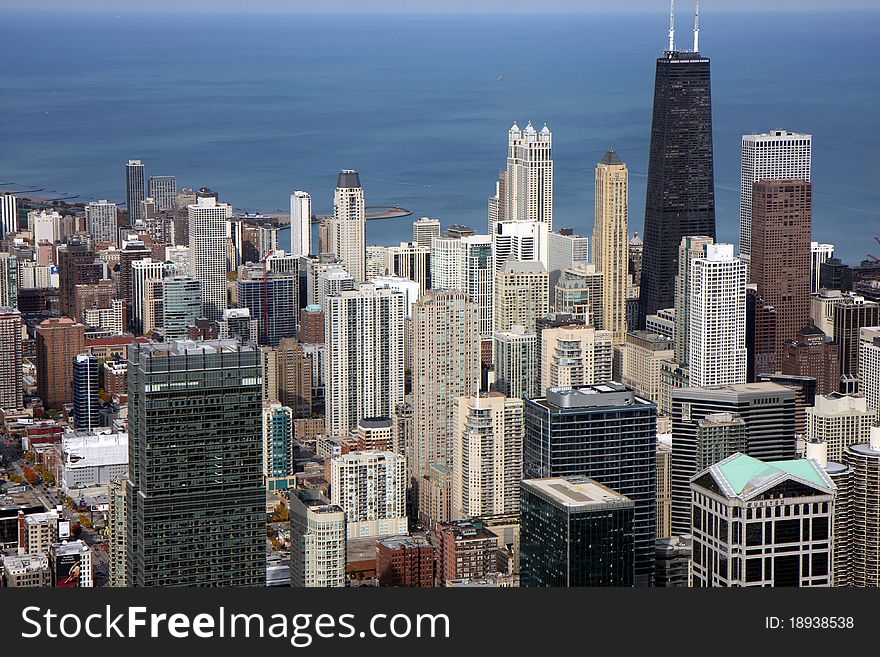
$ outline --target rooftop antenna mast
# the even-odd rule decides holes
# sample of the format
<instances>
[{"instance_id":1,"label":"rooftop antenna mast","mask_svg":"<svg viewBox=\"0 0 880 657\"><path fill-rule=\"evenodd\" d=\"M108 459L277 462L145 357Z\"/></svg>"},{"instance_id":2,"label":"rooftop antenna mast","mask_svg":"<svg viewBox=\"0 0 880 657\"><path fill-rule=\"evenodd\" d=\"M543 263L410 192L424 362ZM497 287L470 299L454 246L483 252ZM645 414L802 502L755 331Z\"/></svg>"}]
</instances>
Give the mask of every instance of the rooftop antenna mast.
<instances>
[{"instance_id":1,"label":"rooftop antenna mast","mask_svg":"<svg viewBox=\"0 0 880 657\"><path fill-rule=\"evenodd\" d=\"M674 25L674 0L670 0L670 20L668 36L669 40L668 49L671 53L675 50L674 41L674 34L675 30Z\"/></svg>"},{"instance_id":2,"label":"rooftop antenna mast","mask_svg":"<svg viewBox=\"0 0 880 657\"><path fill-rule=\"evenodd\" d=\"M699 37L699 12L700 4L699 0L695 0L695 11L694 34L694 40L693 49L694 53L699 53L699 47L698 43Z\"/></svg>"}]
</instances>

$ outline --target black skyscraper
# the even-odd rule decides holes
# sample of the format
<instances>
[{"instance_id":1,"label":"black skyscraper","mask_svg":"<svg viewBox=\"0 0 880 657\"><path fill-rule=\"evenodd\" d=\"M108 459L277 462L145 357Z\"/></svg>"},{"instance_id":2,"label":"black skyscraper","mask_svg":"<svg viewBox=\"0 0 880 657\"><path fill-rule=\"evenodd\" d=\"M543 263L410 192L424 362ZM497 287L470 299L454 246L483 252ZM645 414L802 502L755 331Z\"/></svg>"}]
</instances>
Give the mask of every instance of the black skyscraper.
<instances>
[{"instance_id":1,"label":"black skyscraper","mask_svg":"<svg viewBox=\"0 0 880 657\"><path fill-rule=\"evenodd\" d=\"M640 328L644 328L646 316L674 305L674 279L678 269L678 248L682 237L694 235L715 236L715 212L710 77L710 61L696 52L669 51L657 60L645 216L643 262L638 323Z\"/></svg>"}]
</instances>

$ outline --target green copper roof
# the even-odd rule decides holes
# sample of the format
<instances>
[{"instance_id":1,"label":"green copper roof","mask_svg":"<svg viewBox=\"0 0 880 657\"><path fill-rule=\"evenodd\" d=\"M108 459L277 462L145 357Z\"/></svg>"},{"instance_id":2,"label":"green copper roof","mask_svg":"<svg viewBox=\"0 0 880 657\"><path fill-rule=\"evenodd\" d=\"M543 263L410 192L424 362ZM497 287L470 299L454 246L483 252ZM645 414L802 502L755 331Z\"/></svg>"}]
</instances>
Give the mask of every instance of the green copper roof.
<instances>
[{"instance_id":1,"label":"green copper roof","mask_svg":"<svg viewBox=\"0 0 880 657\"><path fill-rule=\"evenodd\" d=\"M812 462L806 459L769 462L764 462L744 454L740 454L718 464L717 468L737 495L742 494L747 485L751 482L755 482L754 488L780 472L784 472L821 487L828 487L827 483Z\"/></svg>"}]
</instances>

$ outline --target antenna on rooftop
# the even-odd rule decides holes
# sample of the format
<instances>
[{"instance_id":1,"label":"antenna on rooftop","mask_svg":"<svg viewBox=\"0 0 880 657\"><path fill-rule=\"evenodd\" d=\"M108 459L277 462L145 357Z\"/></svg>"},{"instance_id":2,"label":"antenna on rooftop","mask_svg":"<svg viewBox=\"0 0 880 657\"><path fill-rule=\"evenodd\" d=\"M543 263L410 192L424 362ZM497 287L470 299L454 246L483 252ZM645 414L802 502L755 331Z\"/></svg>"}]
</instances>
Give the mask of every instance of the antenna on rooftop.
<instances>
[{"instance_id":1,"label":"antenna on rooftop","mask_svg":"<svg viewBox=\"0 0 880 657\"><path fill-rule=\"evenodd\" d=\"M694 38L693 51L697 54L699 51L698 41L699 37L699 12L700 4L699 0L695 0L695 10L694 33Z\"/></svg>"},{"instance_id":2,"label":"antenna on rooftop","mask_svg":"<svg viewBox=\"0 0 880 657\"><path fill-rule=\"evenodd\" d=\"M674 42L674 34L675 30L674 25L674 0L670 0L670 20L668 36L669 40L668 49L671 53L675 49Z\"/></svg>"}]
</instances>

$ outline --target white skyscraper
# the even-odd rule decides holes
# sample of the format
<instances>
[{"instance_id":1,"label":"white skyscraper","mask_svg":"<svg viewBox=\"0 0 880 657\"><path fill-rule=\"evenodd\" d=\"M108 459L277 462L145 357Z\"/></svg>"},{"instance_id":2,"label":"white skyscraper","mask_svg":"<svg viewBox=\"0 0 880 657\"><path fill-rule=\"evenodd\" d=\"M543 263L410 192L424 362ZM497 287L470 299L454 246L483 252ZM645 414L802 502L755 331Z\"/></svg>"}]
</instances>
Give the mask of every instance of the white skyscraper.
<instances>
[{"instance_id":1,"label":"white skyscraper","mask_svg":"<svg viewBox=\"0 0 880 657\"><path fill-rule=\"evenodd\" d=\"M328 249L340 259L357 282L366 281L366 240L365 236L366 216L364 194L357 171L343 170L339 174L334 197L334 214L328 224Z\"/></svg>"},{"instance_id":2,"label":"white skyscraper","mask_svg":"<svg viewBox=\"0 0 880 657\"><path fill-rule=\"evenodd\" d=\"M0 194L0 237L4 237L18 232L19 228L17 200L14 195L8 193Z\"/></svg>"},{"instance_id":3,"label":"white skyscraper","mask_svg":"<svg viewBox=\"0 0 880 657\"><path fill-rule=\"evenodd\" d=\"M355 430L360 419L375 417L391 417L397 405L404 401L404 320L406 313L406 298L402 292L389 288L377 288L374 284L362 283L357 290L340 292L326 298L325 332L326 350L324 368L327 433L334 436L346 435Z\"/></svg>"},{"instance_id":4,"label":"white skyscraper","mask_svg":"<svg viewBox=\"0 0 880 657\"><path fill-rule=\"evenodd\" d=\"M34 245L46 242L51 244L61 240L61 224L62 218L61 214L56 211L41 210L28 212L28 219L29 227L33 234Z\"/></svg>"},{"instance_id":5,"label":"white skyscraper","mask_svg":"<svg viewBox=\"0 0 880 657\"><path fill-rule=\"evenodd\" d=\"M597 330L591 326L573 325L554 328L546 328L541 331L541 391L551 388L569 388L577 386L601 384L612 380L613 337L610 331Z\"/></svg>"},{"instance_id":6,"label":"white skyscraper","mask_svg":"<svg viewBox=\"0 0 880 657\"><path fill-rule=\"evenodd\" d=\"M155 209L161 212L173 210L175 201L177 195L176 180L173 176L150 176L148 183L148 187L149 197L153 199L155 203Z\"/></svg>"},{"instance_id":7,"label":"white skyscraper","mask_svg":"<svg viewBox=\"0 0 880 657\"><path fill-rule=\"evenodd\" d=\"M768 133L742 135L741 177L740 242L740 253L745 256L751 255L752 188L754 183L760 180L802 179L809 182L811 174L811 153L812 135L781 130L774 130Z\"/></svg>"},{"instance_id":8,"label":"white skyscraper","mask_svg":"<svg viewBox=\"0 0 880 657\"><path fill-rule=\"evenodd\" d=\"M844 395L836 392L828 395L816 395L813 406L806 409L805 439L812 442L822 442L826 444L827 458L832 462L843 463L845 449L851 445L868 443L870 439L870 427L877 422L878 411L869 407L866 398L861 395Z\"/></svg>"},{"instance_id":9,"label":"white skyscraper","mask_svg":"<svg viewBox=\"0 0 880 657\"><path fill-rule=\"evenodd\" d=\"M563 229L558 232L548 232L548 270L550 277L550 290L554 289L560 277L565 270L577 263L590 263L590 252L589 237L577 235L570 229Z\"/></svg>"},{"instance_id":10,"label":"white skyscraper","mask_svg":"<svg viewBox=\"0 0 880 657\"><path fill-rule=\"evenodd\" d=\"M145 258L131 263L131 287L132 293L131 316L128 322L140 333L147 333L155 327L156 317L152 311L157 310L154 305L162 299L161 289L154 290L151 286L153 281L161 281L167 273L173 273L173 265L167 265L160 261ZM153 321L147 321L149 317Z\"/></svg>"},{"instance_id":11,"label":"white skyscraper","mask_svg":"<svg viewBox=\"0 0 880 657\"><path fill-rule=\"evenodd\" d=\"M500 272L507 260L526 261L538 261L547 269L549 265L549 248L548 229L545 223L528 220L520 221L500 221L495 224L495 230L492 236L495 273Z\"/></svg>"},{"instance_id":12,"label":"white skyscraper","mask_svg":"<svg viewBox=\"0 0 880 657\"><path fill-rule=\"evenodd\" d=\"M538 132L530 122L522 131L515 122L509 131L507 170L507 199L508 203L507 220L518 221L536 221L545 224L548 230L552 230L553 204L553 180L552 133L546 125Z\"/></svg>"},{"instance_id":13,"label":"white skyscraper","mask_svg":"<svg viewBox=\"0 0 880 657\"><path fill-rule=\"evenodd\" d=\"M522 478L522 454L524 438L523 399L506 397L498 391L474 396L459 397L455 401L457 421L453 440L452 487L451 513L454 519L519 512L519 483Z\"/></svg>"},{"instance_id":14,"label":"white skyscraper","mask_svg":"<svg viewBox=\"0 0 880 657\"><path fill-rule=\"evenodd\" d=\"M312 205L310 194L303 191L295 191L290 198L290 254L297 256L309 256L311 249L311 227Z\"/></svg>"},{"instance_id":15,"label":"white skyscraper","mask_svg":"<svg viewBox=\"0 0 880 657\"><path fill-rule=\"evenodd\" d=\"M746 281L747 275L745 262L734 256L733 244L707 244L705 257L692 259L688 287L688 348L691 386L698 387L741 384L746 382Z\"/></svg>"},{"instance_id":16,"label":"white skyscraper","mask_svg":"<svg viewBox=\"0 0 880 657\"><path fill-rule=\"evenodd\" d=\"M859 375L861 379L861 391L867 399L868 408L880 411L880 326L864 327L860 329L859 356Z\"/></svg>"},{"instance_id":17,"label":"white skyscraper","mask_svg":"<svg viewBox=\"0 0 880 657\"><path fill-rule=\"evenodd\" d=\"M418 246L430 249L432 244L432 240L440 236L440 220L435 218L423 217L413 223L413 243Z\"/></svg>"},{"instance_id":18,"label":"white skyscraper","mask_svg":"<svg viewBox=\"0 0 880 657\"><path fill-rule=\"evenodd\" d=\"M407 534L406 496L407 484L406 461L403 455L388 451L360 451L337 456L330 460L330 478L331 502L345 510L347 521L347 535L349 539L365 537Z\"/></svg>"},{"instance_id":19,"label":"white skyscraper","mask_svg":"<svg viewBox=\"0 0 880 657\"><path fill-rule=\"evenodd\" d=\"M311 491L305 490L290 496L291 536L291 587L346 587L346 511L339 506L330 504L314 495Z\"/></svg>"},{"instance_id":20,"label":"white skyscraper","mask_svg":"<svg viewBox=\"0 0 880 657\"><path fill-rule=\"evenodd\" d=\"M218 203L214 197L199 197L196 204L188 206L189 242L193 278L199 281L201 287L203 315L207 318L216 321L223 319L223 312L227 307L227 221L233 214L232 207L224 203Z\"/></svg>"},{"instance_id":21,"label":"white skyscraper","mask_svg":"<svg viewBox=\"0 0 880 657\"><path fill-rule=\"evenodd\" d=\"M833 244L825 244L814 241L811 244L811 274L810 278L811 282L810 290L812 294L818 291L820 287L820 265L824 262L833 257L835 248Z\"/></svg>"},{"instance_id":22,"label":"white skyscraper","mask_svg":"<svg viewBox=\"0 0 880 657\"><path fill-rule=\"evenodd\" d=\"M480 330L481 340L491 340L493 331L494 265L492 254L492 238L488 235L474 235L466 237L445 237L433 239L430 264L431 272L431 288L436 289L452 289L464 291L472 302L477 303L480 313Z\"/></svg>"},{"instance_id":23,"label":"white skyscraper","mask_svg":"<svg viewBox=\"0 0 880 657\"><path fill-rule=\"evenodd\" d=\"M91 202L85 207L86 225L86 230L96 242L105 242L115 244L118 238L117 215L117 207L115 203L111 203L106 200L102 200L95 202Z\"/></svg>"}]
</instances>

